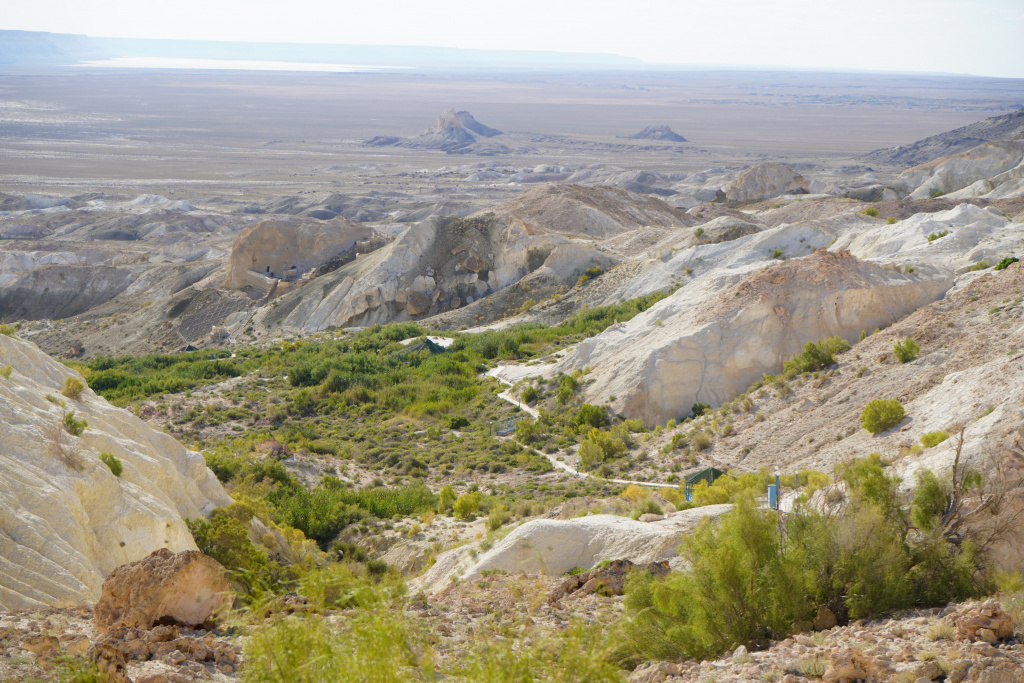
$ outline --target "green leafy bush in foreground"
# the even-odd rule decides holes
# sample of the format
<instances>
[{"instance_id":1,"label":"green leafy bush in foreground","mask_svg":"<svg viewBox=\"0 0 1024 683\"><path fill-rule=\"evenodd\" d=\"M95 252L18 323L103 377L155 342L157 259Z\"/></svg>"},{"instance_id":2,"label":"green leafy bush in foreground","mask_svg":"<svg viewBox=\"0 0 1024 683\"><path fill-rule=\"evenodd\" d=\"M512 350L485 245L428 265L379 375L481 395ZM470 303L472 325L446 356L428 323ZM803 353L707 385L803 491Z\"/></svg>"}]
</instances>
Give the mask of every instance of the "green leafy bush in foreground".
<instances>
[{"instance_id":1,"label":"green leafy bush in foreground","mask_svg":"<svg viewBox=\"0 0 1024 683\"><path fill-rule=\"evenodd\" d=\"M862 426L872 434L876 435L897 425L905 418L905 412L903 406L895 399L886 400L880 399L869 402L865 407L862 413Z\"/></svg>"},{"instance_id":2,"label":"green leafy bush in foreground","mask_svg":"<svg viewBox=\"0 0 1024 683\"><path fill-rule=\"evenodd\" d=\"M843 515L826 516L800 506L781 520L776 511L760 508L752 497L738 499L735 509L717 521L707 520L678 547L687 568L658 580L643 572L630 575L617 657L624 665L652 659L713 658L739 644L757 647L788 636L795 621L810 619L820 607L829 607L843 624L853 619L878 617L914 605L941 605L987 591L987 582L979 575L980 559L969 538L958 547L934 532L911 538L908 516L898 493L899 479L886 473L883 460L874 456L836 468L846 483L848 501ZM932 503L913 516L929 523L922 528L934 528L942 507Z\"/></svg>"}]
</instances>

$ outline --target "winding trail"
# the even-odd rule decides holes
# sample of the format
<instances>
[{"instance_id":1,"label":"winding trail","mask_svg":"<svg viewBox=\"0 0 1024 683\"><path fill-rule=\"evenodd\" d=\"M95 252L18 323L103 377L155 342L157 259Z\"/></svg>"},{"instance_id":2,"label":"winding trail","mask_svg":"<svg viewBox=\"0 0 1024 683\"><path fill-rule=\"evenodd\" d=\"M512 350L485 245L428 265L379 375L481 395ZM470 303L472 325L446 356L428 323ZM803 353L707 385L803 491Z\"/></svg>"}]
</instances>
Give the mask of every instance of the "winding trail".
<instances>
[{"instance_id":1,"label":"winding trail","mask_svg":"<svg viewBox=\"0 0 1024 683\"><path fill-rule=\"evenodd\" d=\"M578 472L572 467L561 460L557 459L556 455L544 453L545 456L556 469L581 479L591 479L598 482L609 482L621 484L633 484L641 486L664 488L678 488L679 484L672 484L620 479L606 479L592 475L586 472ZM535 409L521 403L519 399L511 394L509 389L498 394L498 397L518 407L535 419L539 418L539 412ZM504 379L495 375L490 375L496 377L498 381L511 387L511 383Z\"/></svg>"},{"instance_id":2,"label":"winding trail","mask_svg":"<svg viewBox=\"0 0 1024 683\"><path fill-rule=\"evenodd\" d=\"M555 468L580 479L590 479L600 482L609 482L621 484L634 484L640 486L663 488L678 488L679 484L672 484L620 479L604 479L585 472L577 472L574 468L562 461L557 459L555 454L543 454ZM535 419L539 418L539 411L524 404L516 397L512 395L509 389L498 394L498 397L518 407ZM779 502L781 512L791 512L796 498L800 495L798 491L784 491ZM511 387L512 383L499 376L488 373L502 383ZM764 507L768 507L766 501Z\"/></svg>"}]
</instances>

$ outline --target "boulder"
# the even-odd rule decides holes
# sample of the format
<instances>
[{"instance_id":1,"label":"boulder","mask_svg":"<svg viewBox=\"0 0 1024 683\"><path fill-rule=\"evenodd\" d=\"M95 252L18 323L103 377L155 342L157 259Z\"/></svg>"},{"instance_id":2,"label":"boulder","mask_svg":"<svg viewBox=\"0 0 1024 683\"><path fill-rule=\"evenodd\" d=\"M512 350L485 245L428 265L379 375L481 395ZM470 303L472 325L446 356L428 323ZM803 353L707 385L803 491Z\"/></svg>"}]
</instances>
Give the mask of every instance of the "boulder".
<instances>
[{"instance_id":1,"label":"boulder","mask_svg":"<svg viewBox=\"0 0 1024 683\"><path fill-rule=\"evenodd\" d=\"M726 198L732 201L756 201L788 194L806 194L810 192L806 180L787 165L775 163L757 164L743 172L723 188Z\"/></svg>"},{"instance_id":2,"label":"boulder","mask_svg":"<svg viewBox=\"0 0 1024 683\"><path fill-rule=\"evenodd\" d=\"M184 519L200 517L232 501L198 452L189 451L166 433L155 430L129 411L111 405L88 388L75 401L65 399L66 409L45 399L47 395L59 396L66 378L79 375L43 353L31 343L0 334L0 368L9 365L14 369L9 379L0 378L0 610L72 605L99 600L103 579L118 566L143 558L159 547L174 551L197 549ZM75 418L87 420L88 428L78 437L59 429L66 410L75 410ZM98 457L101 452L111 452L124 466L119 478Z\"/></svg>"},{"instance_id":3,"label":"boulder","mask_svg":"<svg viewBox=\"0 0 1024 683\"><path fill-rule=\"evenodd\" d=\"M372 237L372 229L362 224L339 218L332 220L298 221L266 220L244 229L238 234L232 247L225 286L231 289L241 289L247 286L247 272L254 271L263 274L273 273L279 277L288 269L294 266L299 274L323 264L339 254L353 248L358 241Z\"/></svg>"},{"instance_id":4,"label":"boulder","mask_svg":"<svg viewBox=\"0 0 1024 683\"><path fill-rule=\"evenodd\" d=\"M416 291L417 292L410 292L407 297L407 308L410 315L420 315L426 312L430 307L432 303L431 297L424 293Z\"/></svg>"},{"instance_id":5,"label":"boulder","mask_svg":"<svg viewBox=\"0 0 1024 683\"><path fill-rule=\"evenodd\" d=\"M1014 623L1012 617L1005 613L997 602L993 601L982 603L971 603L963 607L946 617L956 628L956 639L974 642L980 641L995 644L1003 640L1012 638L1014 634Z\"/></svg>"},{"instance_id":6,"label":"boulder","mask_svg":"<svg viewBox=\"0 0 1024 683\"><path fill-rule=\"evenodd\" d=\"M230 587L224 575L224 568L213 559L197 551L174 553L161 548L144 559L118 567L104 582L102 594L94 609L97 628L102 632L118 627L148 629L158 624L171 623L194 627L208 622L215 611L227 602Z\"/></svg>"}]
</instances>

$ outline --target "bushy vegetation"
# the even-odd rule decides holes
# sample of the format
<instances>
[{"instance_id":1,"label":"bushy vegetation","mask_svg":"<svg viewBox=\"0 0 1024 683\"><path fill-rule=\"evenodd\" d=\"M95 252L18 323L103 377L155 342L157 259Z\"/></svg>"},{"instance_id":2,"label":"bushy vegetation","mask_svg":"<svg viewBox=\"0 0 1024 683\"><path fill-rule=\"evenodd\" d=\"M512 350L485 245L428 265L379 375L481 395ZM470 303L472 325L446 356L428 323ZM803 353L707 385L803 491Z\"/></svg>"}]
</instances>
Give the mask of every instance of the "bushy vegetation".
<instances>
[{"instance_id":1,"label":"bushy vegetation","mask_svg":"<svg viewBox=\"0 0 1024 683\"><path fill-rule=\"evenodd\" d=\"M15 337L17 329L14 325L8 324L0 324L0 335L3 335L11 337Z\"/></svg>"},{"instance_id":2,"label":"bushy vegetation","mask_svg":"<svg viewBox=\"0 0 1024 683\"><path fill-rule=\"evenodd\" d=\"M717 521L706 521L678 547L687 568L661 580L635 572L628 582L622 646L617 655L626 663L652 659L669 660L683 657L712 658L740 644L755 646L788 636L795 622L811 618L821 606L830 608L843 623L853 619L877 617L914 605L939 605L983 592L988 585L979 572L979 556L969 541L957 546L936 535L912 537L910 521L898 493L899 480L887 472L883 460L875 457L846 463L839 471L846 485L848 501L843 515L825 516L803 507L780 520L776 512L758 507L750 496L739 497L735 510ZM935 504L914 516L935 520L940 512Z\"/></svg>"},{"instance_id":3,"label":"bushy vegetation","mask_svg":"<svg viewBox=\"0 0 1024 683\"><path fill-rule=\"evenodd\" d=\"M998 271L1006 269L1010 264L1020 261L1017 257L1009 256L1000 260L996 265L994 269Z\"/></svg>"},{"instance_id":4,"label":"bushy vegetation","mask_svg":"<svg viewBox=\"0 0 1024 683\"><path fill-rule=\"evenodd\" d=\"M5 379L9 379L11 375L12 371L12 365L8 364L0 368L0 376L4 377Z\"/></svg>"},{"instance_id":5,"label":"bushy vegetation","mask_svg":"<svg viewBox=\"0 0 1024 683\"><path fill-rule=\"evenodd\" d=\"M908 337L902 341L897 341L894 345L894 354L901 363L906 363L916 359L921 349L914 339Z\"/></svg>"},{"instance_id":6,"label":"bushy vegetation","mask_svg":"<svg viewBox=\"0 0 1024 683\"><path fill-rule=\"evenodd\" d=\"M989 261L981 260L976 263L969 268L969 271L974 272L984 270L990 267Z\"/></svg>"},{"instance_id":7,"label":"bushy vegetation","mask_svg":"<svg viewBox=\"0 0 1024 683\"><path fill-rule=\"evenodd\" d=\"M116 405L123 406L132 401L167 393L175 393L244 374L256 368L262 355L259 351L246 352L252 357L229 359L230 353L223 351L198 351L169 355L154 355L117 358L98 356L87 363L69 362L68 365L77 369L85 376L94 391Z\"/></svg>"},{"instance_id":8,"label":"bushy vegetation","mask_svg":"<svg viewBox=\"0 0 1024 683\"><path fill-rule=\"evenodd\" d=\"M794 356L784 363L783 373L788 379L804 372L814 372L822 370L833 365L837 362L835 356L850 349L849 343L841 337L836 336L816 342L807 342L803 352Z\"/></svg>"},{"instance_id":9,"label":"bushy vegetation","mask_svg":"<svg viewBox=\"0 0 1024 683\"><path fill-rule=\"evenodd\" d=\"M75 413L74 411L69 411L63 415L63 425L65 430L70 434L76 436L80 436L88 426L88 422L83 419L79 420L74 417Z\"/></svg>"},{"instance_id":10,"label":"bushy vegetation","mask_svg":"<svg viewBox=\"0 0 1024 683\"><path fill-rule=\"evenodd\" d=\"M65 396L74 400L78 400L81 393L85 387L84 383L78 378L69 376L65 380L61 393Z\"/></svg>"},{"instance_id":11,"label":"bushy vegetation","mask_svg":"<svg viewBox=\"0 0 1024 683\"><path fill-rule=\"evenodd\" d=\"M874 207L869 207L863 210L859 213L872 217L878 217L879 213L878 209Z\"/></svg>"},{"instance_id":12,"label":"bushy vegetation","mask_svg":"<svg viewBox=\"0 0 1024 683\"><path fill-rule=\"evenodd\" d=\"M923 434L920 439L921 445L925 448L931 448L941 443L949 438L950 434L944 430L939 430Z\"/></svg>"},{"instance_id":13,"label":"bushy vegetation","mask_svg":"<svg viewBox=\"0 0 1024 683\"><path fill-rule=\"evenodd\" d=\"M374 486L358 489L343 485L336 477L325 477L320 485L312 489L307 488L278 461L268 459L264 460L242 456L212 455L207 458L208 464L221 481L250 486L264 486L260 490L261 498L267 503L267 515L275 522L302 531L306 538L315 540L323 550L347 526L371 516L382 519L419 514L438 507L439 498L420 482L392 488Z\"/></svg>"},{"instance_id":14,"label":"bushy vegetation","mask_svg":"<svg viewBox=\"0 0 1024 683\"><path fill-rule=\"evenodd\" d=\"M114 476L119 477L122 475L124 469L123 467L123 463L111 453L107 452L101 452L99 455L99 459L105 464L106 464Z\"/></svg>"},{"instance_id":15,"label":"bushy vegetation","mask_svg":"<svg viewBox=\"0 0 1024 683\"><path fill-rule=\"evenodd\" d=\"M927 240L929 244L949 234L950 230L943 230L936 233L932 233L927 236Z\"/></svg>"},{"instance_id":16,"label":"bushy vegetation","mask_svg":"<svg viewBox=\"0 0 1024 683\"><path fill-rule=\"evenodd\" d=\"M870 402L866 405L862 413L862 426L874 436L899 424L905 418L905 411L902 405L896 399L878 399Z\"/></svg>"}]
</instances>

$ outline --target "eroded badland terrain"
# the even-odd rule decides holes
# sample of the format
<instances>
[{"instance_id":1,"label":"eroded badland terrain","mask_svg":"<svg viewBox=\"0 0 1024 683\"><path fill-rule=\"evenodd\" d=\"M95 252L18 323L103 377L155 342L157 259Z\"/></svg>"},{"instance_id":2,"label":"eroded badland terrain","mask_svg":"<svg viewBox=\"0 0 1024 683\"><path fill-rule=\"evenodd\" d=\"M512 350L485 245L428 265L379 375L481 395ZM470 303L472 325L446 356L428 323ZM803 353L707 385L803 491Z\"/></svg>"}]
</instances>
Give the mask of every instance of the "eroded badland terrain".
<instances>
[{"instance_id":1,"label":"eroded badland terrain","mask_svg":"<svg viewBox=\"0 0 1024 683\"><path fill-rule=\"evenodd\" d=\"M4 66L0 93L0 680L499 681L1024 681L1024 264L1024 82L936 75L632 71L301 73Z\"/></svg>"}]
</instances>

